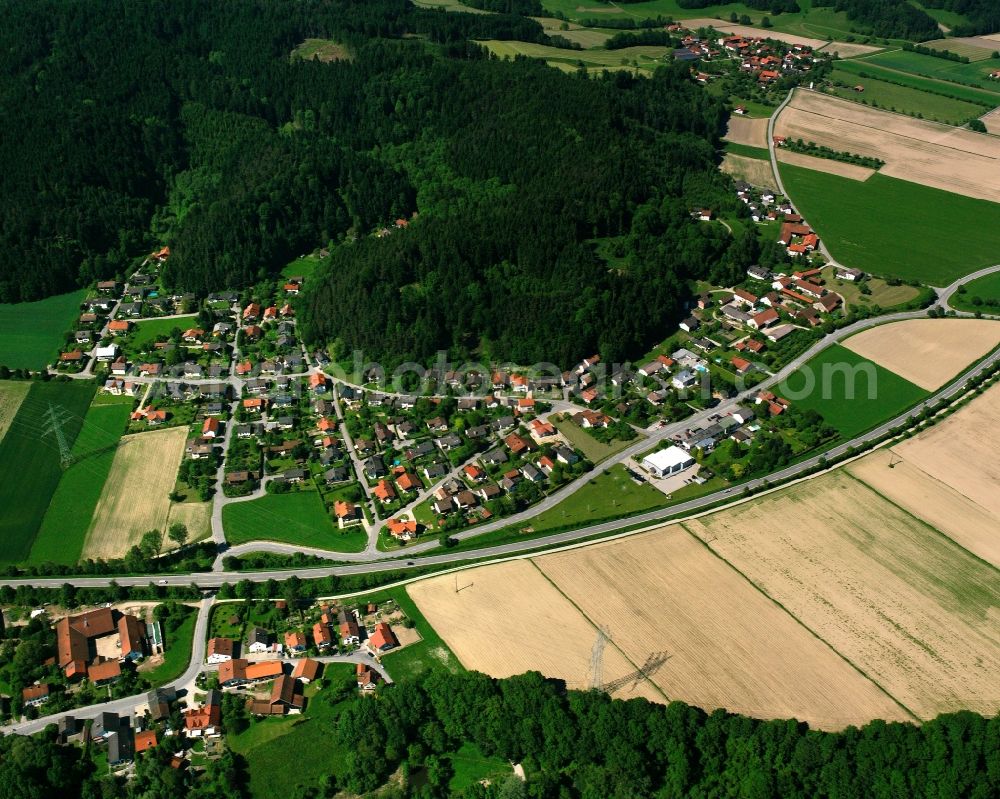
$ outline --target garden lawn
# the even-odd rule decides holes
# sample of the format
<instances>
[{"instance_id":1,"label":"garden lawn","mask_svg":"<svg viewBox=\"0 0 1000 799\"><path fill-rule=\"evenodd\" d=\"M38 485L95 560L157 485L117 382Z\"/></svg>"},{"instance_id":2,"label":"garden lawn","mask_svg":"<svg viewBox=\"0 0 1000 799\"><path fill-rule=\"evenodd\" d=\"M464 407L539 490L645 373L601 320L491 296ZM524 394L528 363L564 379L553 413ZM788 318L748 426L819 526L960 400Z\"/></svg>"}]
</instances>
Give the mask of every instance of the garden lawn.
<instances>
[{"instance_id":1,"label":"garden lawn","mask_svg":"<svg viewBox=\"0 0 1000 799\"><path fill-rule=\"evenodd\" d=\"M72 450L77 460L62 475L31 549L29 562L71 564L79 560L90 523L115 456L116 446L127 425L134 400L130 397L114 397L100 396L89 408Z\"/></svg>"},{"instance_id":2,"label":"garden lawn","mask_svg":"<svg viewBox=\"0 0 1000 799\"><path fill-rule=\"evenodd\" d=\"M183 331L196 323L197 315L190 315L180 317L145 320L136 323L129 334L126 342L129 352L140 352L146 349L155 341L158 336L168 336L176 328Z\"/></svg>"},{"instance_id":3,"label":"garden lawn","mask_svg":"<svg viewBox=\"0 0 1000 799\"><path fill-rule=\"evenodd\" d=\"M229 735L227 741L230 747L245 758L248 764L250 794L257 799L268 799L272 797L299 795L299 788L315 786L321 776L331 773L344 773L350 748L338 746L335 735L335 719L347 701L334 702L327 700L326 693L335 696L331 687L315 692L307 685L307 704L302 716L254 720L247 729L237 735ZM326 664L323 676L325 681L334 683L353 675L354 664Z\"/></svg>"},{"instance_id":4,"label":"garden lawn","mask_svg":"<svg viewBox=\"0 0 1000 799\"><path fill-rule=\"evenodd\" d=\"M847 84L847 86L834 88L833 93L844 99L857 102L863 99L873 107L918 116L951 125L963 125L971 119L981 116L984 110L982 105L933 93L872 78L863 78L850 71L834 69L830 75L833 80ZM856 84L864 85L864 94L856 93L852 87Z\"/></svg>"},{"instance_id":5,"label":"garden lawn","mask_svg":"<svg viewBox=\"0 0 1000 799\"><path fill-rule=\"evenodd\" d=\"M782 163L779 168L789 196L827 244L836 260L880 276L917 280L933 286L945 287L963 275L995 263L1000 246L1000 204L968 197L877 174L862 182Z\"/></svg>"},{"instance_id":6,"label":"garden lawn","mask_svg":"<svg viewBox=\"0 0 1000 799\"><path fill-rule=\"evenodd\" d=\"M988 305L984 302L992 300L1000 303L1000 273L993 273L965 284L966 291L962 294L956 293L951 296L949 303L955 309L973 312L980 311L990 314L1000 313L1000 305ZM978 305L972 301L976 298L985 301Z\"/></svg>"},{"instance_id":7,"label":"garden lawn","mask_svg":"<svg viewBox=\"0 0 1000 799\"><path fill-rule=\"evenodd\" d=\"M80 312L80 305L86 294L82 290L48 298L37 302L10 304L0 304L0 364L13 368L24 368L38 370L55 361L59 350L65 340L65 334L74 328L74 323Z\"/></svg>"},{"instance_id":8,"label":"garden lawn","mask_svg":"<svg viewBox=\"0 0 1000 799\"><path fill-rule=\"evenodd\" d=\"M342 532L333 522L318 492L314 490L301 490L283 494L265 494L262 498L228 504L223 509L223 524L229 544L238 544L256 540L269 540L307 547L312 547L343 552L358 552L364 550L367 540L366 532L358 526Z\"/></svg>"},{"instance_id":9,"label":"garden lawn","mask_svg":"<svg viewBox=\"0 0 1000 799\"><path fill-rule=\"evenodd\" d=\"M554 507L533 519L531 525L535 533L554 528L585 525L602 518L624 516L643 512L666 506L667 500L664 494L647 483L636 483L621 465L616 465L597 476L587 480L586 484Z\"/></svg>"},{"instance_id":10,"label":"garden lawn","mask_svg":"<svg viewBox=\"0 0 1000 799\"><path fill-rule=\"evenodd\" d=\"M65 441L70 447L74 444L95 391L95 384L90 381L34 383L19 408L10 427L0 444L0 530L0 562L11 563L20 562L28 557L50 501L63 474L60 462L60 451L54 434L44 432L50 407L58 415L60 428Z\"/></svg>"},{"instance_id":11,"label":"garden lawn","mask_svg":"<svg viewBox=\"0 0 1000 799\"><path fill-rule=\"evenodd\" d=\"M176 630L171 633L163 632L166 637L163 662L153 669L141 674L155 686L164 685L178 678L187 667L191 659L193 640L197 617L197 611L192 607L187 617Z\"/></svg>"},{"instance_id":12,"label":"garden lawn","mask_svg":"<svg viewBox=\"0 0 1000 799\"><path fill-rule=\"evenodd\" d=\"M839 345L829 347L809 361L804 367L777 386L776 393L788 399L800 410L814 409L821 413L825 420L840 433L841 440L847 440L867 431L912 407L926 397L928 392L912 383ZM847 370L854 379L849 379Z\"/></svg>"},{"instance_id":13,"label":"garden lawn","mask_svg":"<svg viewBox=\"0 0 1000 799\"><path fill-rule=\"evenodd\" d=\"M364 603L369 602L380 603L390 599L394 600L407 617L415 622L415 628L420 635L421 640L397 650L391 650L381 656L382 663L394 681L399 681L430 670L445 670L456 673L464 670L457 658L440 636L425 618L404 587L399 587L357 597L356 601ZM463 580L460 573L457 580Z\"/></svg>"},{"instance_id":14,"label":"garden lawn","mask_svg":"<svg viewBox=\"0 0 1000 799\"><path fill-rule=\"evenodd\" d=\"M608 444L601 442L584 429L579 426L569 417L558 421L550 417L550 420L557 429L569 442L572 446L580 450L588 460L597 463L626 448L637 440L627 441L615 440Z\"/></svg>"}]
</instances>

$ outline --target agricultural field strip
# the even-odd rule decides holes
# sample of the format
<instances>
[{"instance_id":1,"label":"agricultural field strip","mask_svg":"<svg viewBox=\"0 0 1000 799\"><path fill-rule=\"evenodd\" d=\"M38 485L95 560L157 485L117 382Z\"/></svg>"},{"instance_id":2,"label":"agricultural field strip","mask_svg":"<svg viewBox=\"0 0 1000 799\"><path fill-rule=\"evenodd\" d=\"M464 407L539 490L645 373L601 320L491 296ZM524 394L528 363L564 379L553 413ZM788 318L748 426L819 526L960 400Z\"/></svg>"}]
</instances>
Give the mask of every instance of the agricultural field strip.
<instances>
[{"instance_id":1,"label":"agricultural field strip","mask_svg":"<svg viewBox=\"0 0 1000 799\"><path fill-rule=\"evenodd\" d=\"M793 615L754 585L682 525L671 525L640 536L534 558L537 565L592 622L606 627L633 662L646 663L658 653L668 656L650 677L670 696L708 708L722 707L764 718L796 717L825 729L837 729L873 718L912 719L905 709Z\"/></svg>"},{"instance_id":2,"label":"agricultural field strip","mask_svg":"<svg viewBox=\"0 0 1000 799\"><path fill-rule=\"evenodd\" d=\"M15 419L18 409L19 409L31 386L30 382L12 381L4 381L0 386L0 442Z\"/></svg>"},{"instance_id":3,"label":"agricultural field strip","mask_svg":"<svg viewBox=\"0 0 1000 799\"><path fill-rule=\"evenodd\" d=\"M847 61L841 61L837 63L837 68L853 73L859 72L862 68L875 70L871 75L876 79L880 78L878 71L886 71L893 75L910 79L911 83L907 84L912 88L919 89L918 82L925 81L950 89L955 93L948 96L968 102L980 102L985 105L986 97L982 97L981 101L973 100L973 94L980 95L995 95L997 104L1000 104L1000 92L985 87L960 83L943 78L918 72L912 72L861 56ZM885 55L885 53L880 53L872 55Z\"/></svg>"},{"instance_id":4,"label":"agricultural field strip","mask_svg":"<svg viewBox=\"0 0 1000 799\"><path fill-rule=\"evenodd\" d=\"M1000 322L982 319L913 319L867 330L843 341L844 347L928 391L933 391L950 381L961 368L980 359L1000 345Z\"/></svg>"},{"instance_id":5,"label":"agricultural field strip","mask_svg":"<svg viewBox=\"0 0 1000 799\"><path fill-rule=\"evenodd\" d=\"M125 554L130 546L137 543L144 532L156 528L163 531L166 525L170 507L169 493L173 490L187 437L188 428L178 428L140 433L126 437L120 443L95 511L83 550L84 557L117 557Z\"/></svg>"},{"instance_id":6,"label":"agricultural field strip","mask_svg":"<svg viewBox=\"0 0 1000 799\"><path fill-rule=\"evenodd\" d=\"M942 712L968 708L991 714L1000 706L1000 688L994 679L1000 664L1000 628L995 623L1000 604L996 571L929 526L885 500L852 476L837 471L824 476L821 481L788 489L730 511L715 514L686 524L719 553L917 716L928 719Z\"/></svg>"},{"instance_id":7,"label":"agricultural field strip","mask_svg":"<svg viewBox=\"0 0 1000 799\"><path fill-rule=\"evenodd\" d=\"M572 688L587 688L591 683L590 662L598 631L528 559L518 559L450 575L434 576L409 584L406 590L423 615L465 667L498 676L508 676L534 669L563 680ZM613 643L604 649L602 683L624 679L636 669ZM653 701L664 701L661 691L643 680L636 686L624 685L616 695L620 697L643 696ZM552 630L559 630L559 646L551 646Z\"/></svg>"},{"instance_id":8,"label":"agricultural field strip","mask_svg":"<svg viewBox=\"0 0 1000 799\"><path fill-rule=\"evenodd\" d=\"M953 135L962 132L960 129L925 120L915 120L880 109L872 109L861 106L856 107L869 114L884 114L891 117L899 117L898 121L902 123L918 123L929 127L923 131L902 132L900 124L893 128L864 121L858 114L852 114L853 118L817 110L814 103L810 103L813 107L795 106L794 101L787 108L825 119L830 123L845 123L872 131L879 135L891 135L911 142L920 147L930 144L936 147L952 150L965 156L970 155L979 156L996 162L1000 157L997 144L984 137L977 137L973 134L966 134L965 146L955 146L941 139L929 142L919 136L921 132L930 133L930 126L950 138L959 138ZM982 148L977 152L976 144L981 144ZM839 106L842 111L847 111L843 106ZM854 105L848 101L841 101Z\"/></svg>"},{"instance_id":9,"label":"agricultural field strip","mask_svg":"<svg viewBox=\"0 0 1000 799\"><path fill-rule=\"evenodd\" d=\"M905 460L891 447L877 451L845 467L849 474L889 501L939 531L964 549L1000 569L1000 515L993 514L938 478L927 473L918 466Z\"/></svg>"}]
</instances>

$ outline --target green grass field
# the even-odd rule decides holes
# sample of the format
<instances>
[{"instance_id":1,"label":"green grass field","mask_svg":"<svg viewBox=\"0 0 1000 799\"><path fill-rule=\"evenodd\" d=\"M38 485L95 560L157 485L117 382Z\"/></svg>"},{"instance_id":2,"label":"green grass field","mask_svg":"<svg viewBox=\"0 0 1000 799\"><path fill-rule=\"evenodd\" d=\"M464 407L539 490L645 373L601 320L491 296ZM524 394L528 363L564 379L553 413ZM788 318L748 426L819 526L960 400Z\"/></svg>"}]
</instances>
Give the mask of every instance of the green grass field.
<instances>
[{"instance_id":1,"label":"green grass field","mask_svg":"<svg viewBox=\"0 0 1000 799\"><path fill-rule=\"evenodd\" d=\"M974 312L978 310L993 314L1000 313L1000 308L983 304L977 305L972 300L977 297L982 300L995 300L1000 301L1000 273L994 273L965 284L965 292L961 294L956 292L950 299L950 304L954 309Z\"/></svg>"},{"instance_id":2,"label":"green grass field","mask_svg":"<svg viewBox=\"0 0 1000 799\"><path fill-rule=\"evenodd\" d=\"M594 437L586 430L580 427L569 418L558 421L551 419L552 423L557 429L569 442L572 446L580 450L588 460L597 463L631 445L636 440L630 441L615 440L610 444L605 444Z\"/></svg>"},{"instance_id":3,"label":"green grass field","mask_svg":"<svg viewBox=\"0 0 1000 799\"><path fill-rule=\"evenodd\" d=\"M257 540L272 540L300 546L313 547L343 552L357 552L365 549L366 533L358 527L343 532L338 529L327 512L319 494L311 489L284 494L265 494L262 498L226 505L223 509L223 523L229 543L236 544Z\"/></svg>"},{"instance_id":4,"label":"green grass field","mask_svg":"<svg viewBox=\"0 0 1000 799\"><path fill-rule=\"evenodd\" d=\"M864 85L865 91L861 94L848 87L833 87L832 92L838 96L854 102L866 101L872 107L914 115L918 114L927 119L960 126L983 113L983 106L973 103L934 94L919 89L902 86L872 78L863 78L848 71L833 69L831 79L851 87L856 84Z\"/></svg>"},{"instance_id":5,"label":"green grass field","mask_svg":"<svg viewBox=\"0 0 1000 799\"><path fill-rule=\"evenodd\" d=\"M65 333L74 328L74 323L80 313L80 305L86 294L83 290L44 299L36 302L12 304L0 304L0 364L13 368L26 368L38 370L55 361L58 352L65 340Z\"/></svg>"},{"instance_id":6,"label":"green grass field","mask_svg":"<svg viewBox=\"0 0 1000 799\"><path fill-rule=\"evenodd\" d=\"M879 276L918 280L942 288L963 275L997 262L997 254L1000 250L1000 204L972 198L877 174L862 182L780 163L781 176L792 200L824 239L836 259Z\"/></svg>"},{"instance_id":7,"label":"green grass field","mask_svg":"<svg viewBox=\"0 0 1000 799\"><path fill-rule=\"evenodd\" d=\"M159 335L169 336L175 328L183 331L196 323L197 315L190 315L175 318L155 319L137 322L127 337L128 348L129 352L139 352L144 350L154 342Z\"/></svg>"},{"instance_id":8,"label":"green grass field","mask_svg":"<svg viewBox=\"0 0 1000 799\"><path fill-rule=\"evenodd\" d=\"M315 785L321 776L331 773L342 773L346 766L349 748L337 746L335 738L335 721L346 700L336 701L337 695L330 689L315 691L312 686L306 686L307 707L301 716L274 718L255 721L240 734L227 736L228 746L248 760L250 795L263 799L279 796L300 795L300 789ZM324 680L335 683L350 678L354 670L352 664L327 664L324 670ZM294 758L294 767L289 758Z\"/></svg>"},{"instance_id":9,"label":"green grass field","mask_svg":"<svg viewBox=\"0 0 1000 799\"><path fill-rule=\"evenodd\" d=\"M963 15L953 11L928 7L916 0L911 0L911 4L923 10L937 22L944 25L949 28L953 28L958 25L963 24L967 24L968 20Z\"/></svg>"},{"instance_id":10,"label":"green grass field","mask_svg":"<svg viewBox=\"0 0 1000 799\"><path fill-rule=\"evenodd\" d=\"M465 743L455 752L446 756L450 762L454 773L449 783L449 789L454 794L460 793L471 786L484 780L497 781L512 773L511 765L501 758L485 756L473 743Z\"/></svg>"},{"instance_id":11,"label":"green grass field","mask_svg":"<svg viewBox=\"0 0 1000 799\"><path fill-rule=\"evenodd\" d=\"M566 525L585 524L596 518L638 513L663 507L668 503L664 494L647 483L637 484L626 472L623 466L615 465L600 475L587 481L586 485L569 496L553 508L534 518L531 523L535 532Z\"/></svg>"},{"instance_id":12,"label":"green grass field","mask_svg":"<svg viewBox=\"0 0 1000 799\"><path fill-rule=\"evenodd\" d=\"M877 305L884 309L888 309L905 304L917 298L920 293L920 289L906 284L895 286L888 285L885 281L878 278L868 278L866 284L872 293L868 295L862 294L858 285L849 281L837 280L835 276L836 270L832 267L827 267L824 272L827 288L842 295L849 306L860 305L870 307Z\"/></svg>"},{"instance_id":13,"label":"green grass field","mask_svg":"<svg viewBox=\"0 0 1000 799\"><path fill-rule=\"evenodd\" d=\"M83 425L73 446L73 455L78 459L63 473L33 544L28 560L32 563L50 562L64 564L74 564L79 560L93 513L112 465L118 440L125 431L134 401L131 397L98 396L87 411Z\"/></svg>"},{"instance_id":14,"label":"green grass field","mask_svg":"<svg viewBox=\"0 0 1000 799\"><path fill-rule=\"evenodd\" d=\"M862 59L841 60L837 63L836 72L852 75L851 83L859 82L865 85L872 79L898 83L906 87L926 93L942 93L951 98L987 108L1000 103L1000 92L954 83L949 81L898 70L873 62L873 56ZM930 59L936 61L941 59Z\"/></svg>"},{"instance_id":15,"label":"green grass field","mask_svg":"<svg viewBox=\"0 0 1000 799\"><path fill-rule=\"evenodd\" d=\"M52 413L67 445L72 447L81 428L96 386L90 381L33 383L0 445L0 542L0 562L20 562L28 557L50 501L63 474L60 463L60 451L55 434L44 432Z\"/></svg>"},{"instance_id":16,"label":"green grass field","mask_svg":"<svg viewBox=\"0 0 1000 799\"><path fill-rule=\"evenodd\" d=\"M911 407L924 398L928 392L838 344L823 351L777 387L776 393L790 400L792 404L802 410L815 409L847 440L874 427Z\"/></svg>"},{"instance_id":17,"label":"green grass field","mask_svg":"<svg viewBox=\"0 0 1000 799\"><path fill-rule=\"evenodd\" d=\"M635 61L640 67L653 68L664 63L670 49L662 46L639 46L623 48L618 50L569 50L530 42L514 41L485 40L480 43L499 57L514 58L517 54L544 60L553 65L563 65L574 71L580 62L589 67L610 68L630 65Z\"/></svg>"},{"instance_id":18,"label":"green grass field","mask_svg":"<svg viewBox=\"0 0 1000 799\"><path fill-rule=\"evenodd\" d=\"M770 161L770 156L768 148L763 148L731 142L725 142L724 148L725 152L733 154L761 160Z\"/></svg>"},{"instance_id":19,"label":"green grass field","mask_svg":"<svg viewBox=\"0 0 1000 799\"><path fill-rule=\"evenodd\" d=\"M167 636L163 662L154 668L141 674L154 685L164 685L179 677L187 667L191 658L193 640L197 617L195 609L191 607L191 612L174 632L170 633L163 632Z\"/></svg>"},{"instance_id":20,"label":"green grass field","mask_svg":"<svg viewBox=\"0 0 1000 799\"><path fill-rule=\"evenodd\" d=\"M894 50L867 56L853 63L860 65L876 65L943 81L974 84L988 90L993 94L1000 92L998 82L988 77L990 71L1000 69L1000 59L989 58L966 64L909 51Z\"/></svg>"}]
</instances>

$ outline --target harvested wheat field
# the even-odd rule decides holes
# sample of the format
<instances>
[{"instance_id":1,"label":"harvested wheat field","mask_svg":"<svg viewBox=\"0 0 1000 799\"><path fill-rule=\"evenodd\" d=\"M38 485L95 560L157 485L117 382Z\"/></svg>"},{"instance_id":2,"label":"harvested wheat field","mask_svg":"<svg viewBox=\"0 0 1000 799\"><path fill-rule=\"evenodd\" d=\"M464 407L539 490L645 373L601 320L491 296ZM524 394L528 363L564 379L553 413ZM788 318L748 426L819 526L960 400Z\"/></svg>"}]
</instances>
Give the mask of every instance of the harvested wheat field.
<instances>
[{"instance_id":1,"label":"harvested wheat field","mask_svg":"<svg viewBox=\"0 0 1000 799\"><path fill-rule=\"evenodd\" d=\"M727 153L724 157L720 167L722 171L738 179L744 180L752 185L763 188L770 188L776 185L772 169L769 161Z\"/></svg>"},{"instance_id":2,"label":"harvested wheat field","mask_svg":"<svg viewBox=\"0 0 1000 799\"><path fill-rule=\"evenodd\" d=\"M816 92L798 89L776 121L775 134L810 141L842 151L877 157L885 161L881 174L972 197L1000 202L1000 182L996 178L1000 165L1000 139L949 126L879 110Z\"/></svg>"},{"instance_id":3,"label":"harvested wheat field","mask_svg":"<svg viewBox=\"0 0 1000 799\"><path fill-rule=\"evenodd\" d=\"M1000 134L1000 108L997 108L983 115L980 119L986 127L988 132L992 134Z\"/></svg>"},{"instance_id":4,"label":"harvested wheat field","mask_svg":"<svg viewBox=\"0 0 1000 799\"><path fill-rule=\"evenodd\" d=\"M893 505L842 469L726 511L685 524L778 603L917 716L926 720L944 712L966 709L992 716L1000 710L1000 577L996 571L908 513Z\"/></svg>"},{"instance_id":5,"label":"harvested wheat field","mask_svg":"<svg viewBox=\"0 0 1000 799\"><path fill-rule=\"evenodd\" d=\"M717 19L707 18L683 19L682 25L692 30L711 27L718 31L736 36L768 38L790 44L800 44L816 49L828 44L827 40L811 38L774 30L732 23Z\"/></svg>"},{"instance_id":6,"label":"harvested wheat field","mask_svg":"<svg viewBox=\"0 0 1000 799\"><path fill-rule=\"evenodd\" d=\"M907 320L879 326L854 335L842 342L844 347L929 391L942 387L968 366L989 353L1000 343L1000 321L965 319L928 319Z\"/></svg>"},{"instance_id":7,"label":"harvested wheat field","mask_svg":"<svg viewBox=\"0 0 1000 799\"><path fill-rule=\"evenodd\" d=\"M168 496L174 487L187 436L187 427L179 427L160 431L141 433L121 438L111 469L96 507L83 549L83 558L112 558L122 556L141 539L142 534L152 529L166 530L170 505Z\"/></svg>"},{"instance_id":8,"label":"harvested wheat field","mask_svg":"<svg viewBox=\"0 0 1000 799\"><path fill-rule=\"evenodd\" d=\"M834 41L818 49L824 55L836 53L842 58L852 58L858 56L870 54L881 50L885 48L876 46L860 44L850 42Z\"/></svg>"},{"instance_id":9,"label":"harvested wheat field","mask_svg":"<svg viewBox=\"0 0 1000 799\"><path fill-rule=\"evenodd\" d=\"M909 720L910 716L886 694L677 524L647 534L534 559L541 570L596 624L608 627L615 643L634 663L643 663L656 652L668 657L650 676L666 695L709 710L722 708L760 718L797 718L819 728L836 730L876 718Z\"/></svg>"},{"instance_id":10,"label":"harvested wheat field","mask_svg":"<svg viewBox=\"0 0 1000 799\"><path fill-rule=\"evenodd\" d=\"M1000 568L1000 515L991 513L948 485L933 477L899 456L894 450L881 449L845 467L851 474L891 501L935 528L975 555Z\"/></svg>"},{"instance_id":11,"label":"harvested wheat field","mask_svg":"<svg viewBox=\"0 0 1000 799\"><path fill-rule=\"evenodd\" d=\"M916 437L894 445L893 450L906 461L932 477L954 489L996 517L1000 518L1000 463L994 434L1000 424L1000 388L994 386L953 415Z\"/></svg>"},{"instance_id":12,"label":"harvested wheat field","mask_svg":"<svg viewBox=\"0 0 1000 799\"><path fill-rule=\"evenodd\" d=\"M189 534L188 543L209 537L211 533L211 522L212 506L211 502L189 502L187 503L170 503L167 523L163 531L165 534L168 527L176 523L184 524L188 529ZM176 544L165 538L164 549L174 548Z\"/></svg>"},{"instance_id":13,"label":"harvested wheat field","mask_svg":"<svg viewBox=\"0 0 1000 799\"><path fill-rule=\"evenodd\" d=\"M24 381L13 381L7 380L0 382L0 440L2 440L13 421L21 404L31 387L31 383Z\"/></svg>"},{"instance_id":14,"label":"harvested wheat field","mask_svg":"<svg viewBox=\"0 0 1000 799\"><path fill-rule=\"evenodd\" d=\"M767 136L768 118L757 118L743 117L734 115L729 120L727 132L724 138L729 141L734 143L763 148L768 147Z\"/></svg>"},{"instance_id":15,"label":"harvested wheat field","mask_svg":"<svg viewBox=\"0 0 1000 799\"><path fill-rule=\"evenodd\" d=\"M776 150L776 155L779 162L786 163L863 182L869 178L877 170L857 165L790 151L780 148Z\"/></svg>"},{"instance_id":16,"label":"harvested wheat field","mask_svg":"<svg viewBox=\"0 0 1000 799\"><path fill-rule=\"evenodd\" d=\"M408 586L407 591L424 615L466 668L481 671L498 678L536 670L547 676L565 680L570 688L589 688L591 653L597 637L597 630L545 577L529 560L516 560L420 581ZM608 643L604 650L602 684L623 679L636 672L637 666L630 663L613 643ZM645 679L638 680L628 680L612 694L619 698L643 697L663 703L665 697Z\"/></svg>"}]
</instances>

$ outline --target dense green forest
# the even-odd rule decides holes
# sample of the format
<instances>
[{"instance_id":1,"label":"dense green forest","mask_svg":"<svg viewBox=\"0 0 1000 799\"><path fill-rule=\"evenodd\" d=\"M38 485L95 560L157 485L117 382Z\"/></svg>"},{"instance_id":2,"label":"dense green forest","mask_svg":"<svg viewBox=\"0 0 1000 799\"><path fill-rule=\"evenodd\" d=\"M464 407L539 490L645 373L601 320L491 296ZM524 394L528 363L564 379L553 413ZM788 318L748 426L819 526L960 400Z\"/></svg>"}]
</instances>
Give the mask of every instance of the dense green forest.
<instances>
[{"instance_id":1,"label":"dense green forest","mask_svg":"<svg viewBox=\"0 0 1000 799\"><path fill-rule=\"evenodd\" d=\"M927 12L905 0L813 0L812 7L832 7L836 10L846 12L848 18L869 34L880 37L908 39L918 41L939 38L942 34L935 21Z\"/></svg>"},{"instance_id":2,"label":"dense green forest","mask_svg":"<svg viewBox=\"0 0 1000 799\"><path fill-rule=\"evenodd\" d=\"M333 244L331 256L303 297L301 319L306 340L390 362L427 359L435 352L567 364L596 349L611 359L642 351L681 314L684 279L710 276L725 283L755 256L753 236L735 242L717 225L699 225L688 217L694 206L744 213L715 167L718 136L725 126L725 105L693 84L684 65L666 65L653 76L564 74L533 61L497 61L472 41L479 38L549 41L536 22L517 13L482 15L420 9L403 0L159 0L122 6L89 0L8 1L1 30L0 111L6 129L20 132L0 140L0 302L33 299L124 271L131 258L165 242L173 249L163 275L168 287L200 293L252 284L314 247ZM290 50L307 37L335 39L352 57L330 64L289 58ZM595 238L627 241L626 253L611 266L597 255ZM531 3L483 1L488 5L523 13ZM413 220L405 230L391 227L395 219Z\"/></svg>"},{"instance_id":3,"label":"dense green forest","mask_svg":"<svg viewBox=\"0 0 1000 799\"><path fill-rule=\"evenodd\" d=\"M816 732L795 721L761 721L719 711L710 714L677 701L665 706L642 700L612 700L604 693L571 691L534 673L498 680L476 673L432 672L418 681L407 681L382 689L377 698L356 695L348 685L329 685L314 701L345 699L336 721L311 721L330 725L329 734L346 756L346 766L297 793L296 797L331 797L341 789L357 795L379 788L401 766L405 784L383 790L381 797L450 797L448 761L439 756L471 742L484 754L524 765L528 782L498 781L488 786L475 783L458 794L465 799L642 799L646 797L702 797L884 799L964 797L987 799L1000 794L1000 718L987 719L968 711L944 716L920 725L878 722L836 733ZM212 763L203 778L165 767L170 749L183 744L166 737L158 749L143 755L135 779L123 786L89 773L78 750L58 747L44 736L33 739L10 737L0 740L0 799L39 799L53 795L124 798L184 796L232 798L246 797L245 763L231 753ZM236 729L247 723L240 696L228 696L223 708L223 722Z\"/></svg>"}]
</instances>

